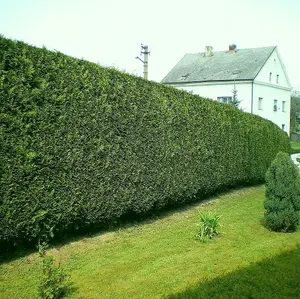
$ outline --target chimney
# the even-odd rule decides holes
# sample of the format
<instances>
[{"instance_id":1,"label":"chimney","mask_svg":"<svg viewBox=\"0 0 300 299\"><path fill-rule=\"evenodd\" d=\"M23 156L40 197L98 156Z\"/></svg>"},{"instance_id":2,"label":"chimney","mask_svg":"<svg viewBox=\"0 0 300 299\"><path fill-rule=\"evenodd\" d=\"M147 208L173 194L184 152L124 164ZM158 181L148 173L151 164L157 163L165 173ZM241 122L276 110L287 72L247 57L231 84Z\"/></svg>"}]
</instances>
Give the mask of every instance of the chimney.
<instances>
[{"instance_id":1,"label":"chimney","mask_svg":"<svg viewBox=\"0 0 300 299\"><path fill-rule=\"evenodd\" d=\"M229 51L235 51L237 47L235 44L231 44L230 46L229 44Z\"/></svg>"},{"instance_id":2,"label":"chimney","mask_svg":"<svg viewBox=\"0 0 300 299\"><path fill-rule=\"evenodd\" d=\"M213 51L213 47L211 46L206 46L205 49L205 56L208 57L212 56L213 54L212 49Z\"/></svg>"}]
</instances>

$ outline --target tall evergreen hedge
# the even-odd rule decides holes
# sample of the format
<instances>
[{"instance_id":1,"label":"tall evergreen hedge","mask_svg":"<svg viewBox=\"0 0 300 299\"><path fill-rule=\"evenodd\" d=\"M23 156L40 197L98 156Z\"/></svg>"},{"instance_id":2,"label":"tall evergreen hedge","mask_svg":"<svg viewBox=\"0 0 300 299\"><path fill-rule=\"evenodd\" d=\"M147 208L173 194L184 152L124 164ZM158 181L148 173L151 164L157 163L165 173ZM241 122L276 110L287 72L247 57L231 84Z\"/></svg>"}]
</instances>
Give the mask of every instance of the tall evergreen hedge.
<instances>
[{"instance_id":1,"label":"tall evergreen hedge","mask_svg":"<svg viewBox=\"0 0 300 299\"><path fill-rule=\"evenodd\" d=\"M16 243L21 240L34 240L72 228L107 223L128 214L142 214L154 209L195 199L196 195L210 193L222 187L243 183L262 182L268 167L279 151L289 152L289 142L287 136L275 125L257 116L241 112L232 106L218 103L166 86L138 78L82 60L72 58L60 53L38 48L0 37L0 143L1 182L0 227L0 244Z\"/></svg>"}]
</instances>

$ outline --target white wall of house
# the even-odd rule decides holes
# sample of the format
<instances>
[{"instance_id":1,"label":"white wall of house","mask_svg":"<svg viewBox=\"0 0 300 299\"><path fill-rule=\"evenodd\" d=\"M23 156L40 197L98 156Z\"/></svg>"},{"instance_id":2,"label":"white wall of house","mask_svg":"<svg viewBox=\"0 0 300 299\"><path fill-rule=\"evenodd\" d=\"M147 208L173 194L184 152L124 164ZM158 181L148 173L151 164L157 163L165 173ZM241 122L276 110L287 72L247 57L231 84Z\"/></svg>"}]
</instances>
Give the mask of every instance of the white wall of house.
<instances>
[{"instance_id":1,"label":"white wall of house","mask_svg":"<svg viewBox=\"0 0 300 299\"><path fill-rule=\"evenodd\" d=\"M253 90L253 113L258 115L273 122L286 132L290 134L290 93L291 87L283 64L279 54L276 48L258 74L254 81Z\"/></svg>"},{"instance_id":2,"label":"white wall of house","mask_svg":"<svg viewBox=\"0 0 300 299\"><path fill-rule=\"evenodd\" d=\"M276 87L272 87L254 83L253 92L253 113L260 116L273 122L282 129L289 134L290 130L290 91Z\"/></svg>"},{"instance_id":3,"label":"white wall of house","mask_svg":"<svg viewBox=\"0 0 300 299\"><path fill-rule=\"evenodd\" d=\"M232 89L233 91L234 87L237 91L237 98L241 101L240 106L245 112L251 112L251 103L252 85L252 81L248 81L236 82L233 81L229 82L214 82L210 83L180 84L174 86L178 88L194 94L197 94L203 97L209 98L218 101L218 98L223 97L232 97L233 95Z\"/></svg>"}]
</instances>

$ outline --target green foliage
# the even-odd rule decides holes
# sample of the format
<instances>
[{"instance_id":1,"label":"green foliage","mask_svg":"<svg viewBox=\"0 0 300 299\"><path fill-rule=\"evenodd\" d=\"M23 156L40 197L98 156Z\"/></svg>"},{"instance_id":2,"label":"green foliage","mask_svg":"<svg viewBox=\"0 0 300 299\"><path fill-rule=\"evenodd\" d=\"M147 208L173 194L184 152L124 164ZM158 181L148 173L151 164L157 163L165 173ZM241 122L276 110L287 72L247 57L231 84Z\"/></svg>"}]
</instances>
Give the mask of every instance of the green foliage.
<instances>
[{"instance_id":1,"label":"green foliage","mask_svg":"<svg viewBox=\"0 0 300 299\"><path fill-rule=\"evenodd\" d=\"M220 220L221 216L218 216L217 214L210 211L206 211L199 214L199 222L198 227L199 225L199 230L196 236L196 238L200 240L201 242L205 242L207 239L211 239L215 236L219 234Z\"/></svg>"},{"instance_id":2,"label":"green foliage","mask_svg":"<svg viewBox=\"0 0 300 299\"><path fill-rule=\"evenodd\" d=\"M239 108L240 102L241 102L238 98L238 92L234 86L234 89L232 91L232 96L233 94L230 104L232 104L234 107Z\"/></svg>"},{"instance_id":3,"label":"green foliage","mask_svg":"<svg viewBox=\"0 0 300 299\"><path fill-rule=\"evenodd\" d=\"M66 265L74 285L73 292L67 294L66 298L128 298L132 299L151 298L164 298L168 295L192 288L196 282L200 284L197 298L298 298L300 290L299 278L300 272L300 256L300 231L293 234L272 234L261 228L259 220L265 196L265 186L260 186L236 189L219 195L217 201L213 196L208 204L201 206L201 211L209 210L221 215L221 238L215 238L216 242L202 246L196 241L191 240L191 232L195 232L195 223L199 223L199 205L192 205L168 216L164 215L134 228L130 226L114 232L109 231L100 236L98 234L63 245L59 251L53 250L55 257L59 254L62 265ZM0 265L0 278L1 299L22 298L35 298L37 272L41 270L34 255L16 257L15 253L10 253ZM234 274L222 282L225 274ZM277 262L268 260L274 257ZM255 268L248 272L249 266ZM179 295L175 298L185 298ZM206 282L210 283L205 287Z\"/></svg>"},{"instance_id":4,"label":"green foliage","mask_svg":"<svg viewBox=\"0 0 300 299\"><path fill-rule=\"evenodd\" d=\"M290 131L299 133L300 131L300 93L294 93L296 92L292 93L291 100L290 119L290 124L291 126Z\"/></svg>"},{"instance_id":5,"label":"green foliage","mask_svg":"<svg viewBox=\"0 0 300 299\"><path fill-rule=\"evenodd\" d=\"M295 231L299 222L300 200L300 178L298 169L291 160L288 154L279 152L276 157L276 158L272 163L266 174L266 199L264 203L264 206L266 210L265 215L265 219L267 227L272 230L286 232Z\"/></svg>"},{"instance_id":6,"label":"green foliage","mask_svg":"<svg viewBox=\"0 0 300 299\"><path fill-rule=\"evenodd\" d=\"M200 195L211 193L221 188L243 183L250 184L264 181L265 172L279 150L289 152L290 148L287 136L272 123L257 116L241 112L230 105L224 105L164 85L151 82L88 62L0 37L0 194L0 248L4 248L9 244L15 244L24 240L33 242L46 240L63 232L93 225L104 225L130 215L141 215L163 207L195 200Z\"/></svg>"},{"instance_id":7,"label":"green foliage","mask_svg":"<svg viewBox=\"0 0 300 299\"><path fill-rule=\"evenodd\" d=\"M299 153L300 153L300 142L295 141L291 141L291 149L290 154Z\"/></svg>"},{"instance_id":8,"label":"green foliage","mask_svg":"<svg viewBox=\"0 0 300 299\"><path fill-rule=\"evenodd\" d=\"M61 266L61 265L56 266L54 263L54 257L50 256L45 253L42 258L42 274L40 279L39 288L39 298L46 299L56 299L63 298L67 291L69 285L67 281L67 276Z\"/></svg>"}]
</instances>

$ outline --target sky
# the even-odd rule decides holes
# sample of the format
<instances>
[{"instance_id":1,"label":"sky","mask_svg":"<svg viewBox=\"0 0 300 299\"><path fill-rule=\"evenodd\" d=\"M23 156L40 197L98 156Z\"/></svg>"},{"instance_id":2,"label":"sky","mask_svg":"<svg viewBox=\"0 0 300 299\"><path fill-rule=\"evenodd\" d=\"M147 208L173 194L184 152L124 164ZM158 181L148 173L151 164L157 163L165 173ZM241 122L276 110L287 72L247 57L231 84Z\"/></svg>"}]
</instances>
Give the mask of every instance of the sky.
<instances>
[{"instance_id":1,"label":"sky","mask_svg":"<svg viewBox=\"0 0 300 299\"><path fill-rule=\"evenodd\" d=\"M268 46L277 46L287 71L292 87L300 89L300 0L187 0L183 1L169 0L152 0L148 1L124 0L0 0L0 34L11 39L20 40L32 45L58 51L71 56L98 63L103 66L115 67L120 70L139 76L143 76L143 63L134 57L140 56L141 43L148 45L150 51L149 62L149 79L158 82L176 65L186 53L194 53L203 52L206 46L211 45L214 51L224 51L228 49L229 44L236 44L238 49Z\"/></svg>"}]
</instances>

